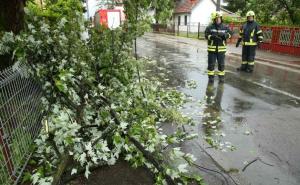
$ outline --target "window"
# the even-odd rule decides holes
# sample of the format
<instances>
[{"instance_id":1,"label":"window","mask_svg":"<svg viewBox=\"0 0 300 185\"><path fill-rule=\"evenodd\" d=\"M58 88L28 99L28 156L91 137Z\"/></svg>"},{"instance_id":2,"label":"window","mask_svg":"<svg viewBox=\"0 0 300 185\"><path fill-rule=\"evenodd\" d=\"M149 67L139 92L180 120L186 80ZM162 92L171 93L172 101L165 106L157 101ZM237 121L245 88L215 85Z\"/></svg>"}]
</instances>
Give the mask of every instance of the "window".
<instances>
[{"instance_id":1,"label":"window","mask_svg":"<svg viewBox=\"0 0 300 185\"><path fill-rule=\"evenodd\" d=\"M181 16L178 16L178 25L180 25L181 20Z\"/></svg>"},{"instance_id":2,"label":"window","mask_svg":"<svg viewBox=\"0 0 300 185\"><path fill-rule=\"evenodd\" d=\"M187 15L185 15L184 20L184 25L187 25Z\"/></svg>"}]
</instances>

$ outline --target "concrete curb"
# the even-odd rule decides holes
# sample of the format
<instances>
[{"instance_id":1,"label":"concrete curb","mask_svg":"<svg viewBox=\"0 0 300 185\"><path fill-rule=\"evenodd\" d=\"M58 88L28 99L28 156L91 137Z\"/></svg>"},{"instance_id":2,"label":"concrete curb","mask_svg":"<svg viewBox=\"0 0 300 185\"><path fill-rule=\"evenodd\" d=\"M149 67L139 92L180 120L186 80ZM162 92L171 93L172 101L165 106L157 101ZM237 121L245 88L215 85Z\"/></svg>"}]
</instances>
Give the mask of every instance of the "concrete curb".
<instances>
[{"instance_id":1,"label":"concrete curb","mask_svg":"<svg viewBox=\"0 0 300 185\"><path fill-rule=\"evenodd\" d=\"M281 62L268 60L269 59L263 59L257 58L255 61L255 62L263 65L275 67L275 68L287 70L297 74L300 74L300 65L285 64ZM233 62L238 65L235 67L239 67L241 63L241 57L234 55L230 54L232 53L227 53L229 54L226 54L226 60L229 61L233 61Z\"/></svg>"}]
</instances>

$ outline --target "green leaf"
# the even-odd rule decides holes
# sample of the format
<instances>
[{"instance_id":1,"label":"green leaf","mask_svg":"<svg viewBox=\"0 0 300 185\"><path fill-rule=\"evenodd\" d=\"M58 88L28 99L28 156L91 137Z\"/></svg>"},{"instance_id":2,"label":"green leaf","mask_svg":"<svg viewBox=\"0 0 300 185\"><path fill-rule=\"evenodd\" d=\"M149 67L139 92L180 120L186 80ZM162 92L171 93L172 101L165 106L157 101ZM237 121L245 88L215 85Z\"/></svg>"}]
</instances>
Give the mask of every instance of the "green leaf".
<instances>
[{"instance_id":1,"label":"green leaf","mask_svg":"<svg viewBox=\"0 0 300 185\"><path fill-rule=\"evenodd\" d=\"M28 182L32 181L31 180L32 175L28 172L25 172L23 176L22 183L22 184Z\"/></svg>"},{"instance_id":2,"label":"green leaf","mask_svg":"<svg viewBox=\"0 0 300 185\"><path fill-rule=\"evenodd\" d=\"M59 91L64 92L65 92L64 86L62 82L63 81L57 80L55 80L55 85L58 89Z\"/></svg>"}]
</instances>

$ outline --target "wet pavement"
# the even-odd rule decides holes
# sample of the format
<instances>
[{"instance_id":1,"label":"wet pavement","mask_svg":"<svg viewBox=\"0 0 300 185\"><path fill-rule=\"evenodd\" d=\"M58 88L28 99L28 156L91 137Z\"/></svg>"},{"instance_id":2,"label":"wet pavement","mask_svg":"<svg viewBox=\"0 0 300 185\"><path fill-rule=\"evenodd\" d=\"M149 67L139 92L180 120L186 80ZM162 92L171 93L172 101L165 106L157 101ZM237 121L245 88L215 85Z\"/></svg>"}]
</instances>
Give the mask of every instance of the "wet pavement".
<instances>
[{"instance_id":1,"label":"wet pavement","mask_svg":"<svg viewBox=\"0 0 300 185\"><path fill-rule=\"evenodd\" d=\"M184 150L191 152L198 158L197 162L212 168L219 168L238 178L239 184L268 185L280 184L285 185L293 185L300 184L300 81L300 71L289 67L267 62L257 62L253 74L240 73L235 70L240 64L239 58L228 56L226 63L226 78L224 84L219 84L217 77L214 84L208 84L206 72L207 62L206 42L155 34L147 34L138 40L138 52L140 56L148 57L158 60L157 67L153 73L161 77L166 86L174 87L187 94L192 101L181 108L184 113L194 118L196 125L192 127L185 127L188 131L199 134L199 138L183 145ZM215 178L213 173L208 174L202 172L208 184L223 184L221 177ZM192 89L185 87L186 81L194 80L198 87Z\"/></svg>"}]
</instances>

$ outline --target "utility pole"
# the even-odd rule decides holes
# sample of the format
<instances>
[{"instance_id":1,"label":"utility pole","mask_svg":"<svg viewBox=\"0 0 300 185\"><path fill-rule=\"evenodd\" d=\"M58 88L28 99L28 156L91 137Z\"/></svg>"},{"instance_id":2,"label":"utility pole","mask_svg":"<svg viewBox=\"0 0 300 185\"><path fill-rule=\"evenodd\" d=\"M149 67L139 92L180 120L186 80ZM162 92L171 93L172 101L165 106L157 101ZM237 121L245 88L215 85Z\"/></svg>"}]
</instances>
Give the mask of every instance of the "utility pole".
<instances>
[{"instance_id":1,"label":"utility pole","mask_svg":"<svg viewBox=\"0 0 300 185\"><path fill-rule=\"evenodd\" d=\"M115 5L115 0L112 0L112 9L114 9L114 8L116 4Z\"/></svg>"},{"instance_id":2,"label":"utility pole","mask_svg":"<svg viewBox=\"0 0 300 185\"><path fill-rule=\"evenodd\" d=\"M220 7L221 5L220 6L221 2L220 1L222 0L217 0L216 11L220 11Z\"/></svg>"}]
</instances>

